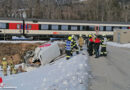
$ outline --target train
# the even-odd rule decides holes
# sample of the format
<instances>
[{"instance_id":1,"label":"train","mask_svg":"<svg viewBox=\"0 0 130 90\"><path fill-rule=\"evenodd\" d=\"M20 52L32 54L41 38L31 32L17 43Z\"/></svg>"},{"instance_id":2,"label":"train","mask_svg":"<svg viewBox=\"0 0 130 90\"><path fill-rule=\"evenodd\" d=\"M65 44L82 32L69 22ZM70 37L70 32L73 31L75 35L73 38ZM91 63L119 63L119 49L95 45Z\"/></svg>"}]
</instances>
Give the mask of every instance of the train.
<instances>
[{"instance_id":1,"label":"train","mask_svg":"<svg viewBox=\"0 0 130 90\"><path fill-rule=\"evenodd\" d=\"M75 35L83 35L94 34L98 34L113 35L114 30L119 29L130 29L130 23L118 22L105 22L93 21L75 20L56 20L38 19L20 19L0 19L0 39L12 39L13 36L20 36L24 34L25 36L29 37L33 37L33 39L37 39L39 40L46 39L51 37L58 38L63 37L74 34Z\"/></svg>"}]
</instances>

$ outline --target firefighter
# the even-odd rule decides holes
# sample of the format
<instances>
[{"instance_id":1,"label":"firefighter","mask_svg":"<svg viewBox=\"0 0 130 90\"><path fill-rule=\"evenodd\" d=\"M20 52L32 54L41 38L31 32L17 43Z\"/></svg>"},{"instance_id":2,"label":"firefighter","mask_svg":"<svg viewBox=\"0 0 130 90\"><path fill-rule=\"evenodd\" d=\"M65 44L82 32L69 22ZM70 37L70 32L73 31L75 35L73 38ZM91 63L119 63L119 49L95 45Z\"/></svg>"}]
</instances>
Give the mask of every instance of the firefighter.
<instances>
[{"instance_id":1,"label":"firefighter","mask_svg":"<svg viewBox=\"0 0 130 90\"><path fill-rule=\"evenodd\" d=\"M101 41L99 37L100 36L96 36L94 43L95 45L94 44L95 48L95 58L98 58L99 56L99 49Z\"/></svg>"},{"instance_id":2,"label":"firefighter","mask_svg":"<svg viewBox=\"0 0 130 90\"><path fill-rule=\"evenodd\" d=\"M79 45L81 52L83 49L84 40L82 36L80 35L78 42L79 40Z\"/></svg>"},{"instance_id":3,"label":"firefighter","mask_svg":"<svg viewBox=\"0 0 130 90\"><path fill-rule=\"evenodd\" d=\"M106 45L107 40L106 35L103 35L103 37L101 41L101 50L100 55L103 56L107 56Z\"/></svg>"},{"instance_id":4,"label":"firefighter","mask_svg":"<svg viewBox=\"0 0 130 90\"><path fill-rule=\"evenodd\" d=\"M72 50L73 52L75 48L76 51L76 54L79 54L79 49L77 45L76 41L74 37L74 35L72 35L72 41L71 39L72 43Z\"/></svg>"},{"instance_id":5,"label":"firefighter","mask_svg":"<svg viewBox=\"0 0 130 90\"><path fill-rule=\"evenodd\" d=\"M20 65L17 70L17 73L27 72L27 71L23 69L21 65Z\"/></svg>"},{"instance_id":6,"label":"firefighter","mask_svg":"<svg viewBox=\"0 0 130 90\"><path fill-rule=\"evenodd\" d=\"M86 43L88 49L89 43L89 35L86 35Z\"/></svg>"},{"instance_id":7,"label":"firefighter","mask_svg":"<svg viewBox=\"0 0 130 90\"><path fill-rule=\"evenodd\" d=\"M11 55L11 60L9 60L10 72L10 74L16 74L15 66L13 61L13 57Z\"/></svg>"},{"instance_id":8,"label":"firefighter","mask_svg":"<svg viewBox=\"0 0 130 90\"><path fill-rule=\"evenodd\" d=\"M7 73L8 63L5 57L3 57L1 65L1 67L3 70L4 77L5 76L7 76Z\"/></svg>"},{"instance_id":9,"label":"firefighter","mask_svg":"<svg viewBox=\"0 0 130 90\"><path fill-rule=\"evenodd\" d=\"M66 49L66 58L67 60L71 58L70 57L72 56L72 40L71 42L72 38L73 37L69 36L67 41L66 42L65 51Z\"/></svg>"},{"instance_id":10,"label":"firefighter","mask_svg":"<svg viewBox=\"0 0 130 90\"><path fill-rule=\"evenodd\" d=\"M90 36L89 34L88 46L88 51L90 57L91 55L92 57L93 53L94 41L91 34Z\"/></svg>"}]
</instances>

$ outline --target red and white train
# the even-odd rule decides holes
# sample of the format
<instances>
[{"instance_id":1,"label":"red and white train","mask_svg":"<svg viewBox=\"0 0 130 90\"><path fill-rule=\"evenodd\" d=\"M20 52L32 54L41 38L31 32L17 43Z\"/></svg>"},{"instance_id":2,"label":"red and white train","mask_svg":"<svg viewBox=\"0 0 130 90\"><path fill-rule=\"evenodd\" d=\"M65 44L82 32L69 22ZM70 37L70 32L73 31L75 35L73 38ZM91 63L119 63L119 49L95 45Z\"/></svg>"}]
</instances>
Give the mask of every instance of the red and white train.
<instances>
[{"instance_id":1,"label":"red and white train","mask_svg":"<svg viewBox=\"0 0 130 90\"><path fill-rule=\"evenodd\" d=\"M34 38L38 38L55 37L60 37L73 34L77 35L82 34L82 35L95 34L95 33L100 34L113 35L114 28L115 29L130 29L130 23L124 23L120 22L116 23L110 22L93 22L73 20L25 20L24 28L25 30L25 35L28 36L33 36ZM5 37L10 38L15 35L15 36L19 36L23 34L23 21L21 20L5 19L7 20L0 20L0 37L7 36Z\"/></svg>"}]
</instances>

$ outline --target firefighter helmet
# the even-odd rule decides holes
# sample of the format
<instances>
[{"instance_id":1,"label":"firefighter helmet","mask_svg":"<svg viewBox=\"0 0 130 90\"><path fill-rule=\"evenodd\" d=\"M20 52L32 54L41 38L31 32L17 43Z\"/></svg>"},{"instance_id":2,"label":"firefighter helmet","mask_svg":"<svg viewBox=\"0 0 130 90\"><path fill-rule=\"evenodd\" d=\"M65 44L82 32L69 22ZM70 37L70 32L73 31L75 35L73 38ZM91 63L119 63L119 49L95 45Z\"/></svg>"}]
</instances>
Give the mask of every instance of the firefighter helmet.
<instances>
[{"instance_id":1,"label":"firefighter helmet","mask_svg":"<svg viewBox=\"0 0 130 90\"><path fill-rule=\"evenodd\" d=\"M7 58L3 57L3 61L7 60L5 59Z\"/></svg>"},{"instance_id":2,"label":"firefighter helmet","mask_svg":"<svg viewBox=\"0 0 130 90\"><path fill-rule=\"evenodd\" d=\"M92 37L92 35L89 35L89 37Z\"/></svg>"},{"instance_id":3,"label":"firefighter helmet","mask_svg":"<svg viewBox=\"0 0 130 90\"><path fill-rule=\"evenodd\" d=\"M68 40L72 40L72 37L70 36L69 35Z\"/></svg>"}]
</instances>

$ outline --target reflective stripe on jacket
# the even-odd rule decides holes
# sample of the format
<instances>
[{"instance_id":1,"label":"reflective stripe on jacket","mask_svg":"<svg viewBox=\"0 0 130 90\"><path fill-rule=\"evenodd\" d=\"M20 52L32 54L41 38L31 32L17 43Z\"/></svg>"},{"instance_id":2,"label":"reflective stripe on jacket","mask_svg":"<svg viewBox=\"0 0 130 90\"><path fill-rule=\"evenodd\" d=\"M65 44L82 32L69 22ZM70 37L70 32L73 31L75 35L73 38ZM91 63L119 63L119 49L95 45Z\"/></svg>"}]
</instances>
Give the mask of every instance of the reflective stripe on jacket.
<instances>
[{"instance_id":1,"label":"reflective stripe on jacket","mask_svg":"<svg viewBox=\"0 0 130 90\"><path fill-rule=\"evenodd\" d=\"M71 50L72 48L72 41L68 41L70 40L66 41L66 44L65 49L67 50Z\"/></svg>"}]
</instances>

